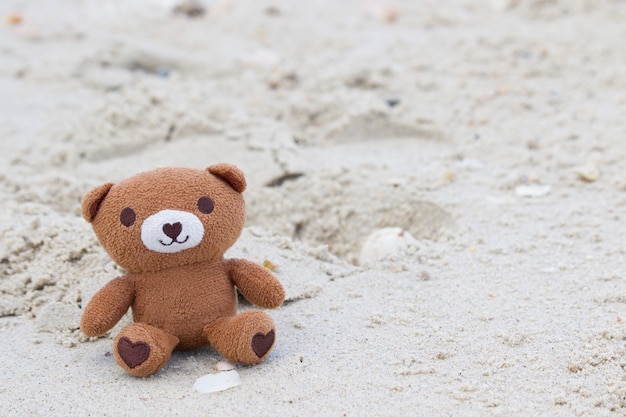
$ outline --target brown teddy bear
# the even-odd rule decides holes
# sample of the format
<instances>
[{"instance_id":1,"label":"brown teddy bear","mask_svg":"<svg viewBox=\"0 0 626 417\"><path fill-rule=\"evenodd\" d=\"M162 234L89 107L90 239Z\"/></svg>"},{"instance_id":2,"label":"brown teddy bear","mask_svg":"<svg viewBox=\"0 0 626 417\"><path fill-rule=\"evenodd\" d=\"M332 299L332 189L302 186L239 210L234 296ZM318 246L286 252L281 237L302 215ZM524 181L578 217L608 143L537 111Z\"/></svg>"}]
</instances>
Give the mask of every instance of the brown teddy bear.
<instances>
[{"instance_id":1,"label":"brown teddy bear","mask_svg":"<svg viewBox=\"0 0 626 417\"><path fill-rule=\"evenodd\" d=\"M113 280L95 294L85 309L81 321L81 329L88 336L99 336L110 330L131 307L134 321L120 332L114 340L114 356L118 364L133 376L147 376L159 371L166 363L174 349L193 349L210 344L227 359L244 364L257 364L267 357L275 343L275 325L265 312L251 310L237 315L237 290L252 303L265 308L277 308L284 301L284 289L278 280L264 267L243 259L224 259L223 254L239 237L245 221L245 205L242 194L246 186L245 176L237 167L227 164L217 164L202 170L186 168L163 168L139 174L117 184L107 183L96 188L85 196L82 203L83 216L92 226L101 244L115 262L126 270L126 274Z\"/></svg>"}]
</instances>

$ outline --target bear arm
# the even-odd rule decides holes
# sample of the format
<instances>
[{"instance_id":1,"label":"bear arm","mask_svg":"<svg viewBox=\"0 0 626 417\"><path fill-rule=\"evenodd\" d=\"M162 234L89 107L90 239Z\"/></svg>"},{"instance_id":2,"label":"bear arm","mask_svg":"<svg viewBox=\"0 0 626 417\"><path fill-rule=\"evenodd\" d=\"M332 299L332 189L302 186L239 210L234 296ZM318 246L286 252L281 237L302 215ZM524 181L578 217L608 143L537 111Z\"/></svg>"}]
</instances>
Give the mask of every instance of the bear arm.
<instances>
[{"instance_id":1,"label":"bear arm","mask_svg":"<svg viewBox=\"0 0 626 417\"><path fill-rule=\"evenodd\" d=\"M83 333L90 337L99 336L110 330L122 317L128 310L132 303L133 297L133 286L130 280L125 277L118 277L110 282L96 293L85 308L81 320L80 327Z\"/></svg>"},{"instance_id":2,"label":"bear arm","mask_svg":"<svg viewBox=\"0 0 626 417\"><path fill-rule=\"evenodd\" d=\"M267 269L255 263L242 259L230 259L226 261L228 273L242 295L252 303L264 308L275 308L283 304L285 294L284 288L274 275Z\"/></svg>"}]
</instances>

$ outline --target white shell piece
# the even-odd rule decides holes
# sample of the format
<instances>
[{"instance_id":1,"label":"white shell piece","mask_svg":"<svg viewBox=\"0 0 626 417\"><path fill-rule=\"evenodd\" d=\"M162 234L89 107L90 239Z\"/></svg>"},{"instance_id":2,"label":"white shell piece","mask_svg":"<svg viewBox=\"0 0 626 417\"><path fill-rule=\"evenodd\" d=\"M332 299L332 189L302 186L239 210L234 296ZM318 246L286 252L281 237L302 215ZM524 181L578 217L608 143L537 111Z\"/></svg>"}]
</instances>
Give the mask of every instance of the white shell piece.
<instances>
[{"instance_id":1,"label":"white shell piece","mask_svg":"<svg viewBox=\"0 0 626 417\"><path fill-rule=\"evenodd\" d=\"M368 237L363 245L359 258L359 263L362 264L369 261L376 261L381 260L391 255L395 254L408 247L411 243L416 241L410 233L398 227L390 227L376 230Z\"/></svg>"},{"instance_id":2,"label":"white shell piece","mask_svg":"<svg viewBox=\"0 0 626 417\"><path fill-rule=\"evenodd\" d=\"M232 363L228 361L220 361L216 364L215 369L221 372L223 371L227 371L235 369L235 364Z\"/></svg>"},{"instance_id":3,"label":"white shell piece","mask_svg":"<svg viewBox=\"0 0 626 417\"><path fill-rule=\"evenodd\" d=\"M142 224L141 229L141 239L144 245L147 249L161 253L175 253L183 250L192 248L200 244L204 235L204 226L198 217L192 213L184 211L172 210L162 210L146 218ZM171 226L179 223L182 228L179 235L174 239L166 234L164 230L164 226L169 225Z\"/></svg>"},{"instance_id":4,"label":"white shell piece","mask_svg":"<svg viewBox=\"0 0 626 417\"><path fill-rule=\"evenodd\" d=\"M236 370L228 370L230 371L221 372L214 374L208 374L197 379L192 388L196 391L203 393L209 393L222 391L239 385L242 383L239 375Z\"/></svg>"},{"instance_id":5,"label":"white shell piece","mask_svg":"<svg viewBox=\"0 0 626 417\"><path fill-rule=\"evenodd\" d=\"M515 192L518 196L527 197L540 197L546 195L551 191L551 187L547 185L520 185L515 188Z\"/></svg>"}]
</instances>

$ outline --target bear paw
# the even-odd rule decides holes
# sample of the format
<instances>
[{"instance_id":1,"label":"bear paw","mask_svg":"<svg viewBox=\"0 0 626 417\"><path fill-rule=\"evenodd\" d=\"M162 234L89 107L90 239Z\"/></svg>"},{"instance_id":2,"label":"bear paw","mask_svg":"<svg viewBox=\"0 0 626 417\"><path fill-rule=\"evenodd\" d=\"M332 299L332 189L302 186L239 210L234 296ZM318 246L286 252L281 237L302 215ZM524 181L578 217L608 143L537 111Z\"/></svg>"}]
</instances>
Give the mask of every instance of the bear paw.
<instances>
[{"instance_id":1,"label":"bear paw","mask_svg":"<svg viewBox=\"0 0 626 417\"><path fill-rule=\"evenodd\" d=\"M268 315L260 311L248 311L234 316L221 318L205 326L205 333L212 346L225 357L236 362L246 364L257 364L264 360L272 350L276 337L274 323Z\"/></svg>"},{"instance_id":2,"label":"bear paw","mask_svg":"<svg viewBox=\"0 0 626 417\"><path fill-rule=\"evenodd\" d=\"M135 323L124 328L117 337L114 343L114 354L116 362L131 375L142 377L148 376L157 372L166 364L170 357L173 350L180 340L161 329L142 323Z\"/></svg>"}]
</instances>

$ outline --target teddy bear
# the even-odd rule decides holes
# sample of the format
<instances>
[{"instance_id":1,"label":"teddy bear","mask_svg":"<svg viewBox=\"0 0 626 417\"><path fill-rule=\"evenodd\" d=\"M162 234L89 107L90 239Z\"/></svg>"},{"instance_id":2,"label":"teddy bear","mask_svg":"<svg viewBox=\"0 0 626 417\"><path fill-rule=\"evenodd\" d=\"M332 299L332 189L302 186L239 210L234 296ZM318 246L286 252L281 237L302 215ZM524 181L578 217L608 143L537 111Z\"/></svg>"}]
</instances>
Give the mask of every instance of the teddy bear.
<instances>
[{"instance_id":1,"label":"teddy bear","mask_svg":"<svg viewBox=\"0 0 626 417\"><path fill-rule=\"evenodd\" d=\"M131 307L134 322L123 328L114 340L114 357L117 363L132 376L144 377L156 373L166 364L174 350L188 350L210 345L226 358L241 364L257 364L267 357L274 346L276 335L275 325L269 315L259 309L238 313L238 292L253 304L265 308L277 308L283 303L285 294L283 286L267 268L245 259L224 259L224 253L240 236L245 220L245 204L242 194L247 185L243 172L235 166L223 163L200 169L169 167L141 173L115 184L106 183L87 193L82 202L82 216L91 224L99 242L115 263L125 270L125 274L112 280L95 294L84 310L80 325L82 332L91 337L106 334Z\"/></svg>"}]
</instances>

